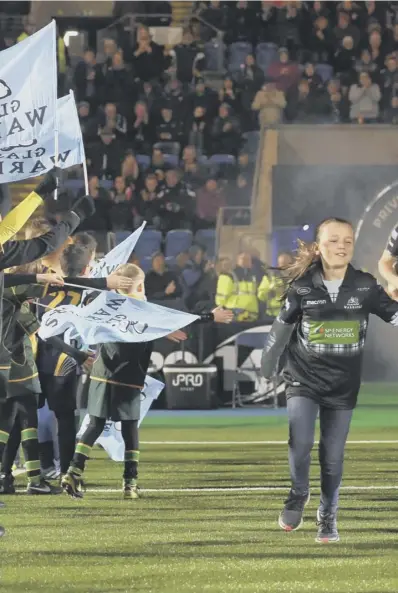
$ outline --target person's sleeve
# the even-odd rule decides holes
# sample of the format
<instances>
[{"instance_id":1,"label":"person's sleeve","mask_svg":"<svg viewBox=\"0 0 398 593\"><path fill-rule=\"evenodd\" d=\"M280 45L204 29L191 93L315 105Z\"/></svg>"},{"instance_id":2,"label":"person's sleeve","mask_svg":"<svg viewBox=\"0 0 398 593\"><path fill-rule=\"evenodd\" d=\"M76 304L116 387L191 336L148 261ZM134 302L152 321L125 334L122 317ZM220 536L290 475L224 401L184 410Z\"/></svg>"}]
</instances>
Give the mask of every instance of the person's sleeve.
<instances>
[{"instance_id":1,"label":"person's sleeve","mask_svg":"<svg viewBox=\"0 0 398 593\"><path fill-rule=\"evenodd\" d=\"M107 290L107 278L99 278L77 277L65 277L64 282L66 285L71 284L77 285L98 290ZM64 290L66 288L60 287Z\"/></svg>"},{"instance_id":2,"label":"person's sleeve","mask_svg":"<svg viewBox=\"0 0 398 593\"><path fill-rule=\"evenodd\" d=\"M21 285L27 285L32 283L36 283L36 274L4 274L4 288L15 287Z\"/></svg>"},{"instance_id":3,"label":"person's sleeve","mask_svg":"<svg viewBox=\"0 0 398 593\"><path fill-rule=\"evenodd\" d=\"M376 283L376 280L371 290L371 307L370 312L380 318L384 321L398 327L398 302L392 299L386 292L383 287Z\"/></svg>"},{"instance_id":4,"label":"person's sleeve","mask_svg":"<svg viewBox=\"0 0 398 593\"><path fill-rule=\"evenodd\" d=\"M262 353L261 366L262 375L266 378L271 378L277 366L279 360L289 342L295 327L302 313L301 304L301 298L298 294L294 286L289 289L287 296L279 314L273 324L269 333Z\"/></svg>"},{"instance_id":5,"label":"person's sleeve","mask_svg":"<svg viewBox=\"0 0 398 593\"><path fill-rule=\"evenodd\" d=\"M386 249L393 257L398 257L398 226L396 226L392 232L389 238Z\"/></svg>"},{"instance_id":6,"label":"person's sleeve","mask_svg":"<svg viewBox=\"0 0 398 593\"><path fill-rule=\"evenodd\" d=\"M31 192L28 196L7 214L0 223L0 245L4 245L8 241L23 227L37 208L43 204L43 198L35 192Z\"/></svg>"},{"instance_id":7,"label":"person's sleeve","mask_svg":"<svg viewBox=\"0 0 398 593\"><path fill-rule=\"evenodd\" d=\"M234 282L231 276L225 274L221 274L218 279L217 284L217 290L216 295L215 302L217 306L225 306L229 297L233 294L234 290Z\"/></svg>"},{"instance_id":8,"label":"person's sleeve","mask_svg":"<svg viewBox=\"0 0 398 593\"><path fill-rule=\"evenodd\" d=\"M42 258L63 245L71 233L76 229L80 222L79 216L73 212L70 212L49 232L33 239L21 241L7 241L3 246L3 253L0 254L0 271L14 266L19 266Z\"/></svg>"},{"instance_id":9,"label":"person's sleeve","mask_svg":"<svg viewBox=\"0 0 398 593\"><path fill-rule=\"evenodd\" d=\"M263 302L267 302L270 289L270 281L267 275L264 275L263 279L262 280L258 289L258 299Z\"/></svg>"},{"instance_id":10,"label":"person's sleeve","mask_svg":"<svg viewBox=\"0 0 398 593\"><path fill-rule=\"evenodd\" d=\"M87 353L65 343L62 339L57 336L54 336L47 339L45 343L48 343L57 350L70 356L75 359L77 363L81 365L86 361L89 356Z\"/></svg>"}]
</instances>

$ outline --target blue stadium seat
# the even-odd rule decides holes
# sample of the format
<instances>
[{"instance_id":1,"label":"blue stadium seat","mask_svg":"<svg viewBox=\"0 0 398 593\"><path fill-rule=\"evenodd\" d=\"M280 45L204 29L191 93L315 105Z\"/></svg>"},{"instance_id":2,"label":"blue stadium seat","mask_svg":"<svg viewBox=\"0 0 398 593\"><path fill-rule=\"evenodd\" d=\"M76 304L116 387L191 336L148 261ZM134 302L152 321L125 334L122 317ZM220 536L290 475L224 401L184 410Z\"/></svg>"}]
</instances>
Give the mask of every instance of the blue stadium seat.
<instances>
[{"instance_id":1,"label":"blue stadium seat","mask_svg":"<svg viewBox=\"0 0 398 593\"><path fill-rule=\"evenodd\" d=\"M217 40L212 40L204 44L204 50L206 61L206 70L218 72L224 68L225 54L225 45Z\"/></svg>"},{"instance_id":2,"label":"blue stadium seat","mask_svg":"<svg viewBox=\"0 0 398 593\"><path fill-rule=\"evenodd\" d=\"M144 230L141 235L135 247L134 251L140 259L147 256L151 256L157 251L161 250L162 234L160 231L154 230Z\"/></svg>"},{"instance_id":3,"label":"blue stadium seat","mask_svg":"<svg viewBox=\"0 0 398 593\"><path fill-rule=\"evenodd\" d=\"M214 258L216 254L215 255L216 247L216 229L203 229L197 231L195 235L195 242L202 246L206 249L207 257L210 258Z\"/></svg>"},{"instance_id":4,"label":"blue stadium seat","mask_svg":"<svg viewBox=\"0 0 398 593\"><path fill-rule=\"evenodd\" d=\"M258 66L262 69L264 73L268 70L270 64L276 61L278 56L278 49L276 45L272 43L258 43L256 50L256 61Z\"/></svg>"},{"instance_id":5,"label":"blue stadium seat","mask_svg":"<svg viewBox=\"0 0 398 593\"><path fill-rule=\"evenodd\" d=\"M163 154L167 154L179 156L181 151L181 147L179 142L175 142L161 141L163 142L158 142L154 144L153 148L161 150Z\"/></svg>"},{"instance_id":6,"label":"blue stadium seat","mask_svg":"<svg viewBox=\"0 0 398 593\"><path fill-rule=\"evenodd\" d=\"M115 237L115 245L117 245L123 242L131 233L130 231L117 231L114 233Z\"/></svg>"},{"instance_id":7,"label":"blue stadium seat","mask_svg":"<svg viewBox=\"0 0 398 593\"><path fill-rule=\"evenodd\" d=\"M111 180L99 180L99 186L109 191L113 186L113 181Z\"/></svg>"},{"instance_id":8,"label":"blue stadium seat","mask_svg":"<svg viewBox=\"0 0 398 593\"><path fill-rule=\"evenodd\" d=\"M166 164L176 168L179 166L179 158L177 155L171 154L163 154L164 160L164 161Z\"/></svg>"},{"instance_id":9,"label":"blue stadium seat","mask_svg":"<svg viewBox=\"0 0 398 593\"><path fill-rule=\"evenodd\" d=\"M169 256L165 258L166 264L169 269L174 269L176 265L176 258L173 256Z\"/></svg>"},{"instance_id":10,"label":"blue stadium seat","mask_svg":"<svg viewBox=\"0 0 398 593\"><path fill-rule=\"evenodd\" d=\"M136 157L137 162L140 168L140 169L144 170L150 167L151 162L151 158L147 155L141 154L137 154Z\"/></svg>"},{"instance_id":11,"label":"blue stadium seat","mask_svg":"<svg viewBox=\"0 0 398 593\"><path fill-rule=\"evenodd\" d=\"M236 159L233 155L225 154L215 154L210 157L208 163L210 171L210 175L224 174L232 168L236 166Z\"/></svg>"},{"instance_id":12,"label":"blue stadium seat","mask_svg":"<svg viewBox=\"0 0 398 593\"><path fill-rule=\"evenodd\" d=\"M327 64L317 64L315 68L316 73L321 77L324 83L329 81L333 76L333 68L331 65Z\"/></svg>"},{"instance_id":13,"label":"blue stadium seat","mask_svg":"<svg viewBox=\"0 0 398 593\"><path fill-rule=\"evenodd\" d=\"M236 42L232 43L229 49L228 68L229 72L235 72L239 71L241 67L245 62L247 56L253 52L253 47L251 43L245 42Z\"/></svg>"},{"instance_id":14,"label":"blue stadium seat","mask_svg":"<svg viewBox=\"0 0 398 593\"><path fill-rule=\"evenodd\" d=\"M69 179L65 181L64 188L71 191L72 192L76 195L80 190L84 188L84 181L80 179Z\"/></svg>"},{"instance_id":15,"label":"blue stadium seat","mask_svg":"<svg viewBox=\"0 0 398 593\"><path fill-rule=\"evenodd\" d=\"M245 139L245 144L242 151L246 152L250 155L256 155L258 150L260 135L259 131L251 131L243 134L243 138Z\"/></svg>"},{"instance_id":16,"label":"blue stadium seat","mask_svg":"<svg viewBox=\"0 0 398 593\"><path fill-rule=\"evenodd\" d=\"M151 269L152 263L152 257L150 256L145 256L140 258L140 266L144 272L145 273L146 273Z\"/></svg>"},{"instance_id":17,"label":"blue stadium seat","mask_svg":"<svg viewBox=\"0 0 398 593\"><path fill-rule=\"evenodd\" d=\"M192 232L189 230L173 230L168 232L166 236L165 249L165 253L166 257L175 256L184 251L186 251L191 247L193 238Z\"/></svg>"}]
</instances>

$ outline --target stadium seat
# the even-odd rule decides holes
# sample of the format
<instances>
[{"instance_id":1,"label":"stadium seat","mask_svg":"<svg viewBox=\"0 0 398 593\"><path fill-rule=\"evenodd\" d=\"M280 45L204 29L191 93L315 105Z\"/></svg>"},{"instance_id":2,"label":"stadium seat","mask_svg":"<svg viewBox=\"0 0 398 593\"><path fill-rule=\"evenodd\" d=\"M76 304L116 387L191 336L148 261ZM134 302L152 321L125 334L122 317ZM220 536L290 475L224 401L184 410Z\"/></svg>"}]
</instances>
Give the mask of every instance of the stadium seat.
<instances>
[{"instance_id":1,"label":"stadium seat","mask_svg":"<svg viewBox=\"0 0 398 593\"><path fill-rule=\"evenodd\" d=\"M331 65L327 64L317 64L315 68L316 73L321 77L324 83L329 81L333 76L333 68Z\"/></svg>"},{"instance_id":2,"label":"stadium seat","mask_svg":"<svg viewBox=\"0 0 398 593\"><path fill-rule=\"evenodd\" d=\"M208 42L204 44L204 51L206 59L206 70L217 72L218 71L223 70L224 66L225 58L225 45L217 40L213 40Z\"/></svg>"},{"instance_id":3,"label":"stadium seat","mask_svg":"<svg viewBox=\"0 0 398 593\"><path fill-rule=\"evenodd\" d=\"M166 236L165 249L165 253L166 257L175 256L184 251L186 251L191 247L193 238L192 232L189 230L173 230L168 232Z\"/></svg>"},{"instance_id":4,"label":"stadium seat","mask_svg":"<svg viewBox=\"0 0 398 593\"><path fill-rule=\"evenodd\" d=\"M152 256L145 256L140 258L140 266L144 272L145 274L151 269L152 263Z\"/></svg>"},{"instance_id":5,"label":"stadium seat","mask_svg":"<svg viewBox=\"0 0 398 593\"><path fill-rule=\"evenodd\" d=\"M109 190L111 189L113 185L113 181L112 180L108 180L104 179L103 180L99 180L99 183L100 187L105 188L103 189Z\"/></svg>"},{"instance_id":6,"label":"stadium seat","mask_svg":"<svg viewBox=\"0 0 398 593\"><path fill-rule=\"evenodd\" d=\"M124 241L131 233L130 231L117 231L114 233L115 239L115 245L117 245Z\"/></svg>"},{"instance_id":7,"label":"stadium seat","mask_svg":"<svg viewBox=\"0 0 398 593\"><path fill-rule=\"evenodd\" d=\"M176 265L176 258L173 256L169 256L165 258L166 264L169 269L174 269Z\"/></svg>"},{"instance_id":8,"label":"stadium seat","mask_svg":"<svg viewBox=\"0 0 398 593\"><path fill-rule=\"evenodd\" d=\"M137 154L136 157L137 162L140 168L144 170L149 168L151 163L151 158L147 155L141 154Z\"/></svg>"},{"instance_id":9,"label":"stadium seat","mask_svg":"<svg viewBox=\"0 0 398 593\"><path fill-rule=\"evenodd\" d=\"M256 50L256 57L257 65L262 69L264 73L268 70L270 64L276 61L278 55L277 46L272 43L258 43Z\"/></svg>"},{"instance_id":10,"label":"stadium seat","mask_svg":"<svg viewBox=\"0 0 398 593\"><path fill-rule=\"evenodd\" d=\"M204 247L206 250L207 257L211 258L215 258L216 246L216 233L215 229L201 229L196 232L195 237L195 242Z\"/></svg>"},{"instance_id":11,"label":"stadium seat","mask_svg":"<svg viewBox=\"0 0 398 593\"><path fill-rule=\"evenodd\" d=\"M235 72L239 71L242 65L244 65L247 56L253 52L253 47L251 43L245 42L236 42L232 43L229 49L228 68L229 72Z\"/></svg>"},{"instance_id":12,"label":"stadium seat","mask_svg":"<svg viewBox=\"0 0 398 593\"><path fill-rule=\"evenodd\" d=\"M176 168L179 166L179 159L178 155L170 154L163 154L164 160L166 164Z\"/></svg>"},{"instance_id":13,"label":"stadium seat","mask_svg":"<svg viewBox=\"0 0 398 593\"><path fill-rule=\"evenodd\" d=\"M217 175L224 172L229 169L236 166L236 159L233 155L225 154L215 154L210 157L208 162L210 170L210 175Z\"/></svg>"},{"instance_id":14,"label":"stadium seat","mask_svg":"<svg viewBox=\"0 0 398 593\"><path fill-rule=\"evenodd\" d=\"M158 142L154 144L153 148L161 150L164 155L168 154L169 155L174 155L179 156L181 151L181 148L180 143L176 142L169 142L165 141L163 142Z\"/></svg>"},{"instance_id":15,"label":"stadium seat","mask_svg":"<svg viewBox=\"0 0 398 593\"><path fill-rule=\"evenodd\" d=\"M80 179L69 179L67 180L66 180L64 185L64 189L69 190L74 194L76 195L80 190L84 188L84 181Z\"/></svg>"},{"instance_id":16,"label":"stadium seat","mask_svg":"<svg viewBox=\"0 0 398 593\"><path fill-rule=\"evenodd\" d=\"M140 259L147 256L151 256L157 251L161 250L162 234L160 231L154 230L144 230L141 235L135 247L134 251Z\"/></svg>"}]
</instances>

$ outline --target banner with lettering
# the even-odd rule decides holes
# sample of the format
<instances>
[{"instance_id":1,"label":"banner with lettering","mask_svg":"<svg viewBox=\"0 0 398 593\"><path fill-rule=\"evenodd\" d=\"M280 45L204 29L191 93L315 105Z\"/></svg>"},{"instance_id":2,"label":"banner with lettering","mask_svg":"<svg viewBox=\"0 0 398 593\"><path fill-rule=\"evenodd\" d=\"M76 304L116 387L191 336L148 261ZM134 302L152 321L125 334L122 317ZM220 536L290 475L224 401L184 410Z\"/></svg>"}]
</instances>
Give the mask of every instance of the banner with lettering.
<instances>
[{"instance_id":1,"label":"banner with lettering","mask_svg":"<svg viewBox=\"0 0 398 593\"><path fill-rule=\"evenodd\" d=\"M117 342L148 342L163 337L196 321L199 316L183 312L120 295L114 292L104 291L90 304L81 308L71 305L59 307L44 314L39 332L39 336L44 340L56 335L63 334L68 330L72 329L74 339L78 338L86 345Z\"/></svg>"},{"instance_id":2,"label":"banner with lettering","mask_svg":"<svg viewBox=\"0 0 398 593\"><path fill-rule=\"evenodd\" d=\"M48 170L42 162L43 152L41 141L46 130L51 130L53 139L52 154L54 154L54 131L56 127L57 88L56 35L55 20L48 25L12 47L0 52L0 183L17 181L38 175Z\"/></svg>"}]
</instances>

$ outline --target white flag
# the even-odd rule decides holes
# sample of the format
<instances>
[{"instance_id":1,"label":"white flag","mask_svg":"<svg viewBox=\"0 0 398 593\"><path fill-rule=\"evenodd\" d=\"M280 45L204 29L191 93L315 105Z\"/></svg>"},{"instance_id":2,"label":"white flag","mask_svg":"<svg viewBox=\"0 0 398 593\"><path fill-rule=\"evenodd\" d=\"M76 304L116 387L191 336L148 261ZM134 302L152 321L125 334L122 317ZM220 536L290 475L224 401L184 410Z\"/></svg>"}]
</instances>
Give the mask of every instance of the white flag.
<instances>
[{"instance_id":1,"label":"white flag","mask_svg":"<svg viewBox=\"0 0 398 593\"><path fill-rule=\"evenodd\" d=\"M43 316L39 334L40 338L44 340L63 333L70 329L74 329L73 336L79 336L83 344L88 345L93 344L123 342L149 342L165 336L196 321L199 316L179 311L121 295L108 291L103 291L91 304L80 308L72 305L62 306L46 312Z\"/></svg>"},{"instance_id":2,"label":"white flag","mask_svg":"<svg viewBox=\"0 0 398 593\"><path fill-rule=\"evenodd\" d=\"M121 462L124 461L125 445L121 433L121 422L108 421L105 425L103 432L97 440L96 444L101 445L113 461ZM140 416L138 426L140 426L148 412L153 402L158 398L164 387L163 383L149 376L146 376L144 388L141 393L141 401ZM81 438L89 423L89 416L87 413L84 418L77 437Z\"/></svg>"},{"instance_id":3,"label":"white flag","mask_svg":"<svg viewBox=\"0 0 398 593\"><path fill-rule=\"evenodd\" d=\"M41 161L44 155L41 140L45 130L51 130L53 134L56 127L57 82L56 45L56 26L54 20L49 25L14 46L0 52L0 183L10 182L38 175L47 170Z\"/></svg>"},{"instance_id":4,"label":"white flag","mask_svg":"<svg viewBox=\"0 0 398 593\"><path fill-rule=\"evenodd\" d=\"M101 278L106 277L114 272L119 265L127 263L134 249L136 244L140 237L142 232L146 226L146 222L143 222L141 226L123 241L106 254L92 269L88 277L96 278L101 277Z\"/></svg>"}]
</instances>

